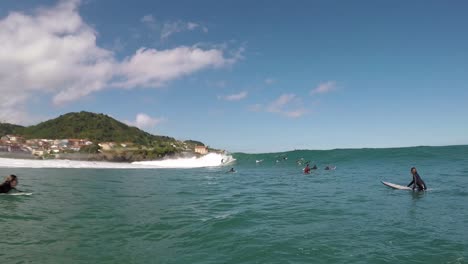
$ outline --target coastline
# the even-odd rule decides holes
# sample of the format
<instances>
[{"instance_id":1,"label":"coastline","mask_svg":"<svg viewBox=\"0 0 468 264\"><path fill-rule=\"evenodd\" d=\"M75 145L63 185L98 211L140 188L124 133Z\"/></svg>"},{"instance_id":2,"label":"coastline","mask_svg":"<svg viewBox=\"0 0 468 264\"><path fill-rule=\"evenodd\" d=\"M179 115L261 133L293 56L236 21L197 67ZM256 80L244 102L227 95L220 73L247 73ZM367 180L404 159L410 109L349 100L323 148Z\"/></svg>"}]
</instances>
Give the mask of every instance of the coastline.
<instances>
[{"instance_id":1,"label":"coastline","mask_svg":"<svg viewBox=\"0 0 468 264\"><path fill-rule=\"evenodd\" d=\"M198 158L205 156L194 152L183 152L174 154L166 155L162 157L155 159L147 159L140 155L134 155L131 153L112 153L108 152L91 154L92 153L63 153L57 154L48 158L35 156L31 154L27 153L17 152L0 152L0 158L16 159L27 160L62 160L85 161L105 162L120 163L145 162L150 161L160 161L170 159L178 159L185 158L183 159Z\"/></svg>"}]
</instances>

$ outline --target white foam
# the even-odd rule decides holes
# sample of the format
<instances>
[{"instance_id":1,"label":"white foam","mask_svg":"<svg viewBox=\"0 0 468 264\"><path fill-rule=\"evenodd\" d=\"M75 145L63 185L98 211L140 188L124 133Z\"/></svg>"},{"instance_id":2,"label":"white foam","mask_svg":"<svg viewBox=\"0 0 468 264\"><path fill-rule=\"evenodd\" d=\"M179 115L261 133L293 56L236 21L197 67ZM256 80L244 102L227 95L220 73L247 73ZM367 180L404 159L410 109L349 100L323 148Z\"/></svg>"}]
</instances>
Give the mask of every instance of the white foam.
<instances>
[{"instance_id":1,"label":"white foam","mask_svg":"<svg viewBox=\"0 0 468 264\"><path fill-rule=\"evenodd\" d=\"M235 161L232 156L228 155L223 155L214 153L210 153L199 158L194 157L190 158L171 159L154 161L146 161L134 162L131 164L135 165L152 166L162 168L189 168L208 167L212 167L226 165L231 163Z\"/></svg>"},{"instance_id":2,"label":"white foam","mask_svg":"<svg viewBox=\"0 0 468 264\"><path fill-rule=\"evenodd\" d=\"M194 157L192 158L169 159L156 161L145 161L129 163L105 162L84 161L68 160L34 160L20 159L0 158L0 167L15 168L88 168L111 169L140 169L163 168L197 168L222 166L233 162L236 160L231 156L222 154L210 153L199 158Z\"/></svg>"}]
</instances>

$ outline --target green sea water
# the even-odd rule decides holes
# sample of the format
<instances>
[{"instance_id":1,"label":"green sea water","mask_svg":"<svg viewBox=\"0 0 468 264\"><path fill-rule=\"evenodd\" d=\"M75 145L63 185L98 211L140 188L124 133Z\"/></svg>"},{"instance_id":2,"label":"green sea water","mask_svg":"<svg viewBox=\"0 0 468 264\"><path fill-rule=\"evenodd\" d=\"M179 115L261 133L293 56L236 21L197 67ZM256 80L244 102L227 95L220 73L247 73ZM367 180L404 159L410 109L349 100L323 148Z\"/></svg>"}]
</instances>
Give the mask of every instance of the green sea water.
<instances>
[{"instance_id":1,"label":"green sea water","mask_svg":"<svg viewBox=\"0 0 468 264\"><path fill-rule=\"evenodd\" d=\"M0 195L0 263L286 263L468 263L468 146L432 147L318 151L298 151L264 154L233 154L238 162L228 167L185 169L64 169L0 168L0 175L17 174L20 180L18 189L34 193L30 196ZM426 192L393 190L380 183L381 179L406 186L411 180L409 169L415 165L430 190ZM307 175L302 174L303 166L296 163L301 157L317 165L319 169ZM326 165L336 165L336 170L324 171ZM225 173L231 167L235 167L237 173Z\"/></svg>"}]
</instances>

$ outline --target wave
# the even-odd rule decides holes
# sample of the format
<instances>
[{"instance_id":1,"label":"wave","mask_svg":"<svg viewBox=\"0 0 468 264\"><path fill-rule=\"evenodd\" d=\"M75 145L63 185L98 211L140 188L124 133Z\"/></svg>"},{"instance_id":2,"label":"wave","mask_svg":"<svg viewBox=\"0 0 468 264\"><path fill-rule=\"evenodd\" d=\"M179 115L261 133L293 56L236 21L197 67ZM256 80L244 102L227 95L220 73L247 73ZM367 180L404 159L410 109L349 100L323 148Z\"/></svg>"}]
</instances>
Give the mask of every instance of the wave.
<instances>
[{"instance_id":1,"label":"wave","mask_svg":"<svg viewBox=\"0 0 468 264\"><path fill-rule=\"evenodd\" d=\"M296 166L305 164L305 162L310 162L311 165L315 164L323 166L335 166L338 164L360 162L384 162L401 160L406 161L424 160L436 158L440 158L454 160L465 160L461 157L467 157L468 149L468 145L460 145L456 146L425 146L397 148L374 148L352 149L316 150L298 150L274 153L260 153L256 154L238 153L233 153L238 165L253 166Z\"/></svg>"},{"instance_id":2,"label":"wave","mask_svg":"<svg viewBox=\"0 0 468 264\"><path fill-rule=\"evenodd\" d=\"M85 168L108 169L142 169L165 168L194 168L211 167L224 166L232 163L236 161L230 154L224 154L210 153L198 158L194 157L190 158L169 159L154 161L145 161L129 163L103 162L69 160L36 160L22 159L0 158L0 167L13 168Z\"/></svg>"},{"instance_id":3,"label":"wave","mask_svg":"<svg viewBox=\"0 0 468 264\"><path fill-rule=\"evenodd\" d=\"M228 155L218 154L214 153L210 153L199 158L194 157L190 158L168 159L164 160L150 161L145 161L133 162L132 165L138 165L155 167L162 168L188 168L209 167L224 166L232 163L236 160L232 156Z\"/></svg>"}]
</instances>

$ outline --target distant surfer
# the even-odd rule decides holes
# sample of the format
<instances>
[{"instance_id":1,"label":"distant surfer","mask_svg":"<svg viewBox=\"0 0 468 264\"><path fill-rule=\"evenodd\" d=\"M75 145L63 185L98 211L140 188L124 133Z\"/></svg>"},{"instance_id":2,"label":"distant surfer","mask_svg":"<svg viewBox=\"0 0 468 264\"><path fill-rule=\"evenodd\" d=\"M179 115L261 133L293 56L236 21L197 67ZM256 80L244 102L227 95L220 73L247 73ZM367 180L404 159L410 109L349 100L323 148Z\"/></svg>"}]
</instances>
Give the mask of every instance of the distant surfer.
<instances>
[{"instance_id":1,"label":"distant surfer","mask_svg":"<svg viewBox=\"0 0 468 264\"><path fill-rule=\"evenodd\" d=\"M227 172L232 173L237 172L233 169L235 168L232 168Z\"/></svg>"},{"instance_id":2,"label":"distant surfer","mask_svg":"<svg viewBox=\"0 0 468 264\"><path fill-rule=\"evenodd\" d=\"M309 166L309 165L308 163L304 169L304 174L309 174L311 169Z\"/></svg>"},{"instance_id":3,"label":"distant surfer","mask_svg":"<svg viewBox=\"0 0 468 264\"><path fill-rule=\"evenodd\" d=\"M412 181L406 186L409 187L413 184L412 188L413 192L416 188L419 191L428 189L427 188L427 187L423 180L422 180L415 167L412 167L411 169L412 177Z\"/></svg>"},{"instance_id":4,"label":"distant surfer","mask_svg":"<svg viewBox=\"0 0 468 264\"><path fill-rule=\"evenodd\" d=\"M4 182L0 184L0 193L7 193L11 190L13 189L20 192L20 191L15 188L17 186L18 182L17 176L12 174L13 175L6 176Z\"/></svg>"},{"instance_id":5,"label":"distant surfer","mask_svg":"<svg viewBox=\"0 0 468 264\"><path fill-rule=\"evenodd\" d=\"M316 170L317 168L317 167L314 163L314 166L310 169Z\"/></svg>"}]
</instances>

